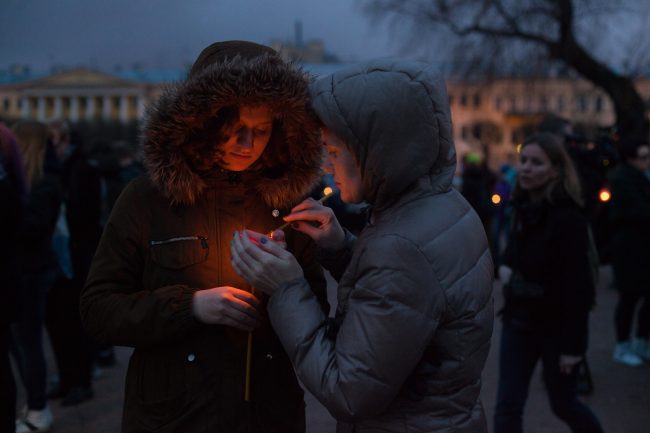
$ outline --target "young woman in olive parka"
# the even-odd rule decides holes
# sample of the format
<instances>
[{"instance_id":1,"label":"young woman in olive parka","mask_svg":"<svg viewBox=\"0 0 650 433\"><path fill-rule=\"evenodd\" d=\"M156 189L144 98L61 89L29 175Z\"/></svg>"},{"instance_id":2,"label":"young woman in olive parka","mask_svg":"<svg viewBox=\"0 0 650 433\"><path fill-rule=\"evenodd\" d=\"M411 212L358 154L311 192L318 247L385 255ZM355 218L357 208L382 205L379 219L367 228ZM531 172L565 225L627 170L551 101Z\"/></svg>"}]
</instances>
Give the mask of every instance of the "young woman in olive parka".
<instances>
[{"instance_id":1,"label":"young woman in olive parka","mask_svg":"<svg viewBox=\"0 0 650 433\"><path fill-rule=\"evenodd\" d=\"M319 180L322 152L317 125L309 109L308 79L302 71L284 61L270 48L248 42L231 41L212 44L201 53L185 81L169 87L150 111L144 131L144 154L149 176L132 181L115 204L96 254L81 300L81 314L87 331L95 338L118 345L135 347L127 372L122 432L146 432L266 432L288 433L305 431L304 398L288 358L264 314L265 296L261 293L250 294L252 288L231 269L230 245L233 232L250 226L265 234L283 223L275 209L284 214L307 195ZM313 244L307 237L297 232L286 235L287 248L296 254L325 310L327 304L322 270L312 258ZM250 401L244 401L248 331L253 331Z\"/></svg>"}]
</instances>

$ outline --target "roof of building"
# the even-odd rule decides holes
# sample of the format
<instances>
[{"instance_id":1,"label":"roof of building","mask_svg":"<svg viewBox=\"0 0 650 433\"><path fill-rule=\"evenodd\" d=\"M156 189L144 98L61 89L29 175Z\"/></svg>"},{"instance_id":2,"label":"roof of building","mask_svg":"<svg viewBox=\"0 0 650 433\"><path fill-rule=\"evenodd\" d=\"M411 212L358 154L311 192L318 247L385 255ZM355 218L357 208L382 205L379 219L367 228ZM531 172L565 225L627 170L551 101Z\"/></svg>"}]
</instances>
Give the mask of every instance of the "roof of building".
<instances>
[{"instance_id":1,"label":"roof of building","mask_svg":"<svg viewBox=\"0 0 650 433\"><path fill-rule=\"evenodd\" d=\"M148 84L160 84L178 81L185 79L187 72L186 68L168 69L142 69L113 71L109 72L99 71L87 68L71 68L66 70L60 71L53 73L34 73L28 72L23 74L17 75L12 74L7 71L0 71L0 85L20 84L38 81L40 81L49 77L81 70L127 80ZM326 63L322 64L303 64L302 67L311 74L318 76L331 73L345 66L343 63Z\"/></svg>"}]
</instances>

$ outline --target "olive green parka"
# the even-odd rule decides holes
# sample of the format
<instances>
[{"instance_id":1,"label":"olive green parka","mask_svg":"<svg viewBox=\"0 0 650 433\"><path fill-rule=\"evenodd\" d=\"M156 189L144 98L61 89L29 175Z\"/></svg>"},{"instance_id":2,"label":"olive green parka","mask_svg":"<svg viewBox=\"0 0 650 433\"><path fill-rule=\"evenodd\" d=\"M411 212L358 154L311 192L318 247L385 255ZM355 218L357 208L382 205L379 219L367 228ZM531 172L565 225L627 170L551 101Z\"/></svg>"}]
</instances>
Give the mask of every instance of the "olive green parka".
<instances>
[{"instance_id":1,"label":"olive green parka","mask_svg":"<svg viewBox=\"0 0 650 433\"><path fill-rule=\"evenodd\" d=\"M267 319L253 333L251 402L244 402L245 365L248 333L227 326L200 324L192 314L192 296L196 291L221 286L251 289L231 268L230 244L234 231L248 228L265 234L283 223L271 213L277 207L283 215L310 192L319 179L322 153L317 125L309 108L308 80L302 71L271 54L251 59L234 58L208 67L184 81L168 87L148 113L142 144L149 176L132 181L117 200L98 247L81 300L81 314L86 330L93 338L117 345L134 347L126 378L122 432L127 433L305 432L303 394L287 356ZM231 172L217 168L210 162L218 154L216 132L210 128L223 108L267 103L276 115L271 139L261 158L245 172ZM301 234L287 233L288 248L295 253L324 309L327 304L322 270L314 260L312 241Z\"/></svg>"}]
</instances>

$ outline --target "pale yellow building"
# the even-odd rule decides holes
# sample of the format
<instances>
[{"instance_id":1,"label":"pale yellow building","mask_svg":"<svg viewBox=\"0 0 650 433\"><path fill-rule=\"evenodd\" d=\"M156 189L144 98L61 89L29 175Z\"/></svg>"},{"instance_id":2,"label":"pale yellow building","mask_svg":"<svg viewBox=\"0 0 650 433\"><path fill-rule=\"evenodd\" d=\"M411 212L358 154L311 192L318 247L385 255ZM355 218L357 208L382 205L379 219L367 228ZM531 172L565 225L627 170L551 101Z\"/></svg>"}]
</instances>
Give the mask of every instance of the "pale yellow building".
<instances>
[{"instance_id":1,"label":"pale yellow building","mask_svg":"<svg viewBox=\"0 0 650 433\"><path fill-rule=\"evenodd\" d=\"M0 115L7 118L18 119L35 119L41 121L63 118L72 122L101 120L108 121L118 121L124 123L141 119L147 104L158 97L161 89L160 84L126 79L85 68L76 68L35 79L0 85Z\"/></svg>"},{"instance_id":2,"label":"pale yellow building","mask_svg":"<svg viewBox=\"0 0 650 433\"><path fill-rule=\"evenodd\" d=\"M451 106L455 141L459 154L480 150L481 142L489 145L492 163L503 161L514 154L515 146L523 140L527 130L540 121L545 114L553 114L568 119L572 124L590 129L612 126L615 122L615 112L611 101L605 93L587 80L562 78L528 79L505 78L483 83L468 83L449 81L448 88ZM646 102L646 106L650 108L650 78L641 78L635 81L637 88Z\"/></svg>"}]
</instances>

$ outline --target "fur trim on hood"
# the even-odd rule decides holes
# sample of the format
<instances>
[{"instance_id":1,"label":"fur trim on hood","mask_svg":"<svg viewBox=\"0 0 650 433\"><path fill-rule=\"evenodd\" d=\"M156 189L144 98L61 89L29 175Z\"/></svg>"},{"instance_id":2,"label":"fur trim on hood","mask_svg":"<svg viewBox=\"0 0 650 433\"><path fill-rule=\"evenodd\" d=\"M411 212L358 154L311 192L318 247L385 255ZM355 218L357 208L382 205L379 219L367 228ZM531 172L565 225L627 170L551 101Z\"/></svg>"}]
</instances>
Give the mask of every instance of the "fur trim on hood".
<instances>
[{"instance_id":1,"label":"fur trim on hood","mask_svg":"<svg viewBox=\"0 0 650 433\"><path fill-rule=\"evenodd\" d=\"M264 202L273 207L291 206L308 194L320 179L323 152L320 140L319 125L309 105L308 77L303 71L273 55L265 55L252 59L243 59L239 56L221 63L213 64L186 80L167 87L158 101L149 108L143 134L143 147L145 163L152 181L173 204L191 205L195 203L207 186L207 180L218 167L201 167L202 162L213 160L219 149L211 144L219 141L215 131L208 133L220 110L227 107L265 104L271 107L275 117L273 134L262 156L248 171L255 170L259 175L254 176L253 187Z\"/></svg>"}]
</instances>

